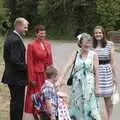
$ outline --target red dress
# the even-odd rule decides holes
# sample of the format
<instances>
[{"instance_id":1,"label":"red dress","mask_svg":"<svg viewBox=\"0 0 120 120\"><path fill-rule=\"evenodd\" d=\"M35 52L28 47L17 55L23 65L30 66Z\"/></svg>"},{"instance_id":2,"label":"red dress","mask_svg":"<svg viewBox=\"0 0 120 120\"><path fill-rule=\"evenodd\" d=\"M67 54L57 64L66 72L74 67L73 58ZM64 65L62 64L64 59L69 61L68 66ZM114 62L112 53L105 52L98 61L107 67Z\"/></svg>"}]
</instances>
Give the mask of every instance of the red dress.
<instances>
[{"instance_id":1,"label":"red dress","mask_svg":"<svg viewBox=\"0 0 120 120\"><path fill-rule=\"evenodd\" d=\"M48 40L44 40L44 45L45 49L42 48L40 42L40 40L36 39L32 42L32 43L28 45L27 53L27 57L28 71L28 85L26 97L25 106L25 112L28 113L32 113L33 107L33 105L31 99L31 95L36 92L39 92L42 85L43 85L45 78L45 71L47 67L47 66L52 65L53 62L52 57L51 46L49 41ZM36 88L32 88L29 84L29 81L35 81L37 83L37 87Z\"/></svg>"}]
</instances>

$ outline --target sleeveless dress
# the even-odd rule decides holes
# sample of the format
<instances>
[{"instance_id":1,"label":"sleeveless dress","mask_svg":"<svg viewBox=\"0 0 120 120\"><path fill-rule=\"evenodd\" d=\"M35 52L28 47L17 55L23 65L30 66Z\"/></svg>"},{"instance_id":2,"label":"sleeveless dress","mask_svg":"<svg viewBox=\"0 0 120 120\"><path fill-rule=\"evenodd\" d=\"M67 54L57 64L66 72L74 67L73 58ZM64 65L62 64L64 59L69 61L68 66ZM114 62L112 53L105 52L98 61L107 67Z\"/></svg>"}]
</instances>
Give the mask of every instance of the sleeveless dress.
<instances>
[{"instance_id":1,"label":"sleeveless dress","mask_svg":"<svg viewBox=\"0 0 120 120\"><path fill-rule=\"evenodd\" d=\"M100 64L99 67L99 83L100 95L98 95L104 97L108 97L112 96L113 90L113 79L112 72L112 68L110 63L106 64ZM97 54L99 58L99 60L104 60L102 61L109 60L110 62L110 55L113 47L113 43L109 41L108 40L106 47L98 49L95 49L95 51Z\"/></svg>"},{"instance_id":2,"label":"sleeveless dress","mask_svg":"<svg viewBox=\"0 0 120 120\"><path fill-rule=\"evenodd\" d=\"M93 68L93 57L95 53L96 52L90 51L89 52L87 58L83 60L80 56L80 51L79 51L76 58L75 63L74 71L73 74L74 74L73 83L71 87L70 88L70 98L69 109L71 118L75 120L102 120L100 119L99 102L98 97L95 96L95 82Z\"/></svg>"}]
</instances>

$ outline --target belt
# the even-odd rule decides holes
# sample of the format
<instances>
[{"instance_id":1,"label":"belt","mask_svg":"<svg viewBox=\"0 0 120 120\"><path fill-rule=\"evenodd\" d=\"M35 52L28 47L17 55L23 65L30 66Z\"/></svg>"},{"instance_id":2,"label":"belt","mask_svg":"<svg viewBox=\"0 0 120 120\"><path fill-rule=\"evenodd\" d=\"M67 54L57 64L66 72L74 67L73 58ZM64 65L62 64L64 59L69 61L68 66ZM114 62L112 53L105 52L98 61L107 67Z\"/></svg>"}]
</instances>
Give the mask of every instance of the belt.
<instances>
[{"instance_id":1,"label":"belt","mask_svg":"<svg viewBox=\"0 0 120 120\"><path fill-rule=\"evenodd\" d=\"M110 62L110 60L99 60L99 64L101 65L102 64L109 64Z\"/></svg>"}]
</instances>

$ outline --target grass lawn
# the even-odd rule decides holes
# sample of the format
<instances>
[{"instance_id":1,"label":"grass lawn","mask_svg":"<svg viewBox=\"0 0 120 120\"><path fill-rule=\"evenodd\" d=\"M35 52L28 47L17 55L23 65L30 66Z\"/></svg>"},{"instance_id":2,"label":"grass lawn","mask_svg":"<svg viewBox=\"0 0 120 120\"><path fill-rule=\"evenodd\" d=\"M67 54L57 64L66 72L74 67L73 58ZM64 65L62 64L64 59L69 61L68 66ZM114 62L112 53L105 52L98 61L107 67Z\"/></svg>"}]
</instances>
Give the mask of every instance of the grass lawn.
<instances>
[{"instance_id":1,"label":"grass lawn","mask_svg":"<svg viewBox=\"0 0 120 120\"><path fill-rule=\"evenodd\" d=\"M9 92L7 86L1 83L0 84L0 120L9 120L8 116L9 118ZM2 37L0 37L0 80L1 80L4 68L3 55L2 55L4 38Z\"/></svg>"}]
</instances>

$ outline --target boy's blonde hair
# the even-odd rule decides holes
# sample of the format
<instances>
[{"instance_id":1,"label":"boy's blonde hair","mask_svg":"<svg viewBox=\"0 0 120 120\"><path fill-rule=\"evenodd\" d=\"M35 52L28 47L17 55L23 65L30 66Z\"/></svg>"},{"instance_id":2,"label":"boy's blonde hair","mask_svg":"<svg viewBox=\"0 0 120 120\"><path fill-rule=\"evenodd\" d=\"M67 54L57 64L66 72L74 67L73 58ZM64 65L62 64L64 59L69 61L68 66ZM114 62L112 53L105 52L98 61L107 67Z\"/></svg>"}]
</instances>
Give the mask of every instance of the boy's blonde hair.
<instances>
[{"instance_id":1,"label":"boy's blonde hair","mask_svg":"<svg viewBox=\"0 0 120 120\"><path fill-rule=\"evenodd\" d=\"M47 66L46 73L47 78L51 78L53 76L57 76L58 72L56 68L52 66L49 66L48 68Z\"/></svg>"}]
</instances>

